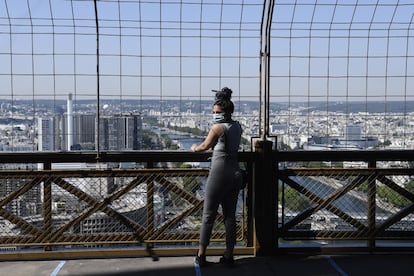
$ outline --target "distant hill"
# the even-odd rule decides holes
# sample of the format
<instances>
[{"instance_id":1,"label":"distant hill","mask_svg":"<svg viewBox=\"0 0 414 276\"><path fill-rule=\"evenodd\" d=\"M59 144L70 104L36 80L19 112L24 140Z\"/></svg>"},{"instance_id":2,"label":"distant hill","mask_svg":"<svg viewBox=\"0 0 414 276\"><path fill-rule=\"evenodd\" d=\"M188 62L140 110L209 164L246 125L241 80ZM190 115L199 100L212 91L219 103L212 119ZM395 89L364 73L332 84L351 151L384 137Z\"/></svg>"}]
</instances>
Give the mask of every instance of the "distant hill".
<instances>
[{"instance_id":1,"label":"distant hill","mask_svg":"<svg viewBox=\"0 0 414 276\"><path fill-rule=\"evenodd\" d=\"M391 101L387 102L381 101L357 102L324 102L273 102L269 105L272 111L278 111L285 110L289 107L301 107L305 108L304 112L315 111L324 111L346 113L366 112L371 113L382 113L386 112L391 113L404 113L414 112L414 101ZM152 108L154 109L159 108L165 111L174 106L185 112L189 107L195 112L203 110L211 106L213 100L190 100L186 99L176 100L167 100L145 99L141 100L131 99L123 99L123 110L128 111L129 109ZM32 106L34 103L36 108L44 108L51 110L58 114L63 114L66 110L66 100L61 99L59 100L37 99L35 101L31 100L14 100L13 104L16 108L20 105ZM260 107L258 101L238 101L235 97L236 111L239 106L248 106L252 110L256 110ZM92 109L97 100L90 100L78 100L73 103L79 106L83 106L88 109ZM100 99L100 105L108 104L114 106L120 105L120 99ZM10 104L10 100L0 100L0 103L6 103Z\"/></svg>"},{"instance_id":2,"label":"distant hill","mask_svg":"<svg viewBox=\"0 0 414 276\"><path fill-rule=\"evenodd\" d=\"M303 112L316 111L324 111L346 113L368 112L369 113L385 113L383 112L392 113L404 113L414 112L414 101L401 101L379 102L374 101L370 102L311 102L307 103L303 102L290 103L291 106L304 107L307 109ZM287 103L272 103L270 107L274 110L282 110L287 108Z\"/></svg>"}]
</instances>

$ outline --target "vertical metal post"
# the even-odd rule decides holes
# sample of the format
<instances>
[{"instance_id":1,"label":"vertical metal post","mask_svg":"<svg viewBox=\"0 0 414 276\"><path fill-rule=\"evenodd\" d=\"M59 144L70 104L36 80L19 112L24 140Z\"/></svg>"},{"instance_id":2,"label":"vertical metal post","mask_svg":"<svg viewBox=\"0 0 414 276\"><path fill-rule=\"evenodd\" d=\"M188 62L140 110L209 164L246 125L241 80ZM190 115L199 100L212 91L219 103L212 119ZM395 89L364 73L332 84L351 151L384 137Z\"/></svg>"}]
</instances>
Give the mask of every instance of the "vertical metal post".
<instances>
[{"instance_id":1,"label":"vertical metal post","mask_svg":"<svg viewBox=\"0 0 414 276\"><path fill-rule=\"evenodd\" d=\"M147 202L146 207L147 205L147 230L149 233L153 232L155 227L154 208L154 182L152 179L147 182ZM147 168L154 168L154 164L153 160L147 162Z\"/></svg>"},{"instance_id":2,"label":"vertical metal post","mask_svg":"<svg viewBox=\"0 0 414 276\"><path fill-rule=\"evenodd\" d=\"M50 177L43 181L44 188L43 191L43 200L44 226L44 231L48 237L51 234L53 225L52 220L52 186L51 188L52 183ZM49 162L44 162L43 165L43 170L51 170L51 163ZM51 247L49 246L45 246L44 249L46 251L51 251Z\"/></svg>"},{"instance_id":3,"label":"vertical metal post","mask_svg":"<svg viewBox=\"0 0 414 276\"><path fill-rule=\"evenodd\" d=\"M274 5L274 0L264 0L262 16L260 39L260 111L259 123L260 127L259 135L261 139L255 143L255 150L258 154L254 167L253 204L254 208L255 254L262 255L273 255L277 249L277 187L274 181L274 171L272 153L272 142L267 140L269 133L269 128L270 102L269 92L270 74L270 45L271 37L270 37Z\"/></svg>"},{"instance_id":4,"label":"vertical metal post","mask_svg":"<svg viewBox=\"0 0 414 276\"><path fill-rule=\"evenodd\" d=\"M147 209L147 228L148 232L153 232L155 226L154 207L154 183L152 180L147 183L147 205L146 203Z\"/></svg>"},{"instance_id":5,"label":"vertical metal post","mask_svg":"<svg viewBox=\"0 0 414 276\"><path fill-rule=\"evenodd\" d=\"M255 146L255 150L258 154L258 158L254 168L254 182L255 184L253 190L254 196L255 232L256 236L255 253L257 255L275 255L277 248L277 237L276 233L277 227L277 193L276 184L274 180L274 171L272 153L272 142L259 140Z\"/></svg>"},{"instance_id":6,"label":"vertical metal post","mask_svg":"<svg viewBox=\"0 0 414 276\"><path fill-rule=\"evenodd\" d=\"M367 215L368 223L369 234L368 245L371 251L374 251L376 246L376 191L376 177L372 177L369 179L368 186L368 211ZM369 161L367 166L371 169L375 169L376 167L376 161Z\"/></svg>"},{"instance_id":7,"label":"vertical metal post","mask_svg":"<svg viewBox=\"0 0 414 276\"><path fill-rule=\"evenodd\" d=\"M261 131L259 134L264 140L269 134L269 125L270 103L270 51L271 33L271 29L274 6L274 0L269 0L264 2L261 25L260 44L260 110L260 121Z\"/></svg>"},{"instance_id":8,"label":"vertical metal post","mask_svg":"<svg viewBox=\"0 0 414 276\"><path fill-rule=\"evenodd\" d=\"M100 138L100 124L99 126L100 120L100 74L99 61L100 57L99 46L99 21L98 17L97 0L94 0L95 21L96 33L96 75L97 86L96 101L96 107L95 128L95 140L96 158L98 162L100 158L99 136Z\"/></svg>"},{"instance_id":9,"label":"vertical metal post","mask_svg":"<svg viewBox=\"0 0 414 276\"><path fill-rule=\"evenodd\" d=\"M253 165L254 161L248 161L247 164L246 169L248 170L249 174L249 180L247 184L247 194L246 198L247 216L247 246L249 247L253 247L254 245L254 238L255 240L254 233L254 204L253 206L254 201L253 197L254 195L253 190L254 184L253 169Z\"/></svg>"}]
</instances>

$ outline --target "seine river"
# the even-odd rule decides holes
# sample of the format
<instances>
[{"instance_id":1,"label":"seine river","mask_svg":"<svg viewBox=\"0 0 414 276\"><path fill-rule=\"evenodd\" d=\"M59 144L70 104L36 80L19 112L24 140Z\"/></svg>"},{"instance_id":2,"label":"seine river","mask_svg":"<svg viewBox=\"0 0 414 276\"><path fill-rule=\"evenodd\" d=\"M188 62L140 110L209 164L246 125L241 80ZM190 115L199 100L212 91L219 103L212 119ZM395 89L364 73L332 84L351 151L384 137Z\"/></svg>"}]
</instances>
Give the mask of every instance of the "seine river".
<instances>
[{"instance_id":1,"label":"seine river","mask_svg":"<svg viewBox=\"0 0 414 276\"><path fill-rule=\"evenodd\" d=\"M193 137L189 136L191 135L187 135L173 134L167 133L170 138L170 139L175 140L179 142L182 150L187 150L185 151L191 150L191 145L194 144L200 144L203 140L204 139Z\"/></svg>"},{"instance_id":2,"label":"seine river","mask_svg":"<svg viewBox=\"0 0 414 276\"><path fill-rule=\"evenodd\" d=\"M191 150L191 145L195 143L196 144L202 143L203 139L204 138L199 138L191 136L190 134L182 133L181 134L165 128L160 128L152 126L153 127L144 126L144 129L148 129L151 128L151 130L155 133L163 134L167 134L171 140L173 140L180 143L179 144L180 148L181 146L181 150L185 150L187 151Z\"/></svg>"},{"instance_id":3,"label":"seine river","mask_svg":"<svg viewBox=\"0 0 414 276\"><path fill-rule=\"evenodd\" d=\"M204 139L205 138L201 138L195 137L189 134L183 133L178 133L168 129L164 128L160 128L152 126L151 129L153 132L161 134L167 134L171 140L172 140L179 145L181 151L190 151L191 149L192 144L200 144ZM194 164L194 166L199 167L209 167L210 163L211 162L202 162ZM148 129L150 127L143 127Z\"/></svg>"}]
</instances>

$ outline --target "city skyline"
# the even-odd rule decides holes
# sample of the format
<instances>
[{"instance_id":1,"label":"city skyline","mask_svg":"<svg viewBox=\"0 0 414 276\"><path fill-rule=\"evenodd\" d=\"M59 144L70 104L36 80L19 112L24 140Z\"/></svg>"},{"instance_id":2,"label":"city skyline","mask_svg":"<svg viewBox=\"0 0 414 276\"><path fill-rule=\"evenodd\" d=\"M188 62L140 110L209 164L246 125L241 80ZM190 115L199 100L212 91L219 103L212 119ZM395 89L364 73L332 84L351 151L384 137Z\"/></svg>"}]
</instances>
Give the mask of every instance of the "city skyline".
<instances>
[{"instance_id":1,"label":"city skyline","mask_svg":"<svg viewBox=\"0 0 414 276\"><path fill-rule=\"evenodd\" d=\"M368 106L364 103L337 103L330 105L321 101L320 103L276 104L270 105L269 122L269 135L278 137L278 141L291 149L310 149L312 144L316 146L324 140L327 147L356 149L382 145L381 148L402 148L409 149L414 147L413 133L414 117L414 103L401 110L401 104L410 104L406 102L382 103L374 103ZM0 101L0 129L3 134L3 151L40 150L56 151L85 150L97 150L96 123L97 117L93 107L94 100L74 102L68 97L67 101L39 101L40 105L31 111L32 102L10 104ZM142 131L145 125L164 127L168 129L182 128L197 129L207 132L211 124L211 102L173 101L166 100L161 105L159 101L151 101L143 100L138 107L136 101L131 101L121 110L115 101L108 101L101 110L100 117L99 146L100 150L141 150ZM253 137L257 137L260 129L259 103L247 103L237 106L233 117L241 123L244 129L243 138L248 142ZM352 142L346 138L346 127L358 126L359 137ZM136 116L136 125L128 127L128 119ZM72 131L67 127L72 124ZM131 136L127 133L137 133Z\"/></svg>"}]
</instances>

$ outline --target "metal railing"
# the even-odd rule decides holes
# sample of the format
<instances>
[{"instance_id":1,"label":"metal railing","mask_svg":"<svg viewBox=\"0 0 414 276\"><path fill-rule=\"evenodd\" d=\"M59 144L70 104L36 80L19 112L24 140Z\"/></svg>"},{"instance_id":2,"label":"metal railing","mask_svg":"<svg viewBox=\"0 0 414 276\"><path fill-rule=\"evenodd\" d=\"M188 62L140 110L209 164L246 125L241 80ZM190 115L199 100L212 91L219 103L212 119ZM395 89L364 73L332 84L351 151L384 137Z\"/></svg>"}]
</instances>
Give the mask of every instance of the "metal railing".
<instances>
[{"instance_id":1,"label":"metal railing","mask_svg":"<svg viewBox=\"0 0 414 276\"><path fill-rule=\"evenodd\" d=\"M204 195L204 186L209 171L207 167L195 168L179 165L186 161L208 161L209 154L199 154L191 156L187 153L146 152L110 153L100 155L101 160L96 163L96 155L92 153L54 154L13 154L9 161L4 154L0 162L11 165L22 164L20 170L0 170L0 225L2 229L0 237L0 258L16 258L16 254L27 253L26 257L35 253L40 255L71 254L76 250L78 256L93 251L111 250L116 256L121 252L133 255L147 254L149 245L155 253L182 254L195 249L198 241ZM241 191L236 215L237 221L237 238L239 246L246 247L247 219L244 191ZM224 248L224 231L222 214L219 210L211 241L214 247ZM136 168L124 169L114 163L134 160ZM42 163L43 169L35 170L29 165L38 162ZM79 164L85 162L86 166L78 169Z\"/></svg>"},{"instance_id":2,"label":"metal railing","mask_svg":"<svg viewBox=\"0 0 414 276\"><path fill-rule=\"evenodd\" d=\"M414 218L412 214L414 209L414 173L412 151L388 151L384 152L372 151L343 152L301 152L300 161L287 154L281 153L276 157L278 166L277 172L278 206L276 211L278 215L278 248L292 248L292 240L303 242L302 247L314 243L318 250L363 251L390 250L391 246L400 250L412 250L414 242Z\"/></svg>"},{"instance_id":3,"label":"metal railing","mask_svg":"<svg viewBox=\"0 0 414 276\"><path fill-rule=\"evenodd\" d=\"M95 153L49 153L0 155L0 164L23 164L19 170L0 170L1 196L0 201L1 259L67 256L77 257L103 255L110 256L141 255L148 254L144 246L149 244L157 254L186 254L196 251L203 199L203 188L208 172L208 167L196 168L179 165L186 162L208 162L210 153L171 152L110 152L102 154L97 162ZM279 152L258 146L254 152L240 152L240 163L251 173L247 189L241 192L237 214L238 243L235 254L274 254L293 251L348 251L413 250L414 234L414 194L412 189L414 176L413 162L414 156L413 151L399 151ZM220 213L212 237L212 252L218 252L224 248L224 230ZM122 162L137 162L142 168L124 169L113 165ZM73 162L83 162L89 165L84 168L69 168ZM28 165L43 163L43 169L34 169Z\"/></svg>"}]
</instances>

